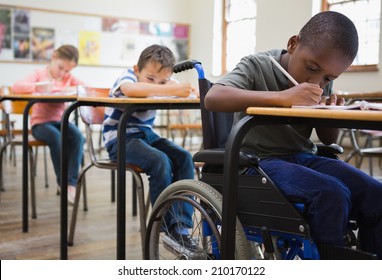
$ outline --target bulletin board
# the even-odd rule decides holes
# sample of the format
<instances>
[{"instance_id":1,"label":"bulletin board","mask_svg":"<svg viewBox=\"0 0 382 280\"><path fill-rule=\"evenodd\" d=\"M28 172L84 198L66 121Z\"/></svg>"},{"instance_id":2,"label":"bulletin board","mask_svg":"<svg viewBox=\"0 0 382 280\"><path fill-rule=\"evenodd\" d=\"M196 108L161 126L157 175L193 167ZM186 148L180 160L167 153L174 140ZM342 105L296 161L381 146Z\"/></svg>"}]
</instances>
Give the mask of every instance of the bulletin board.
<instances>
[{"instance_id":1,"label":"bulletin board","mask_svg":"<svg viewBox=\"0 0 382 280\"><path fill-rule=\"evenodd\" d=\"M140 53L146 47L152 44L160 44L169 47L173 52L177 61L187 60L189 53L189 25L169 22L153 22L134 19L109 17L97 15L52 11L48 10L0 5L0 62L15 62L36 63L49 61L53 50L64 44L70 44L77 47L80 54L79 65L126 67L136 64Z\"/></svg>"}]
</instances>

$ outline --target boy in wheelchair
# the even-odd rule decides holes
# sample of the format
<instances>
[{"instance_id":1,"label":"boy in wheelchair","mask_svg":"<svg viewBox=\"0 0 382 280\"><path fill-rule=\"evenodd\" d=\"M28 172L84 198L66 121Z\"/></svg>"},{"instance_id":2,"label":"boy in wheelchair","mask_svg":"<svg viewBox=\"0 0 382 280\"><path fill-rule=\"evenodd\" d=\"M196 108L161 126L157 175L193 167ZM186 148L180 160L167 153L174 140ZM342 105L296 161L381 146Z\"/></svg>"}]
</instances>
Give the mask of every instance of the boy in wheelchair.
<instances>
[{"instance_id":1,"label":"boy in wheelchair","mask_svg":"<svg viewBox=\"0 0 382 280\"><path fill-rule=\"evenodd\" d=\"M316 155L317 147L310 139L313 127L298 125L271 126L257 126L251 129L244 139L243 146L257 154L260 159L258 164L286 196L303 200L306 206L307 218L313 238L317 243L344 246L349 219L355 220L359 228L360 249L375 254L382 260L382 187L382 183L354 167L342 161ZM252 106L265 106L290 107L294 105L315 105L319 104L336 105L344 105L344 100L332 93L332 82L350 66L358 51L358 36L356 28L350 20L340 13L327 11L313 16L304 26L297 35L292 36L287 43L287 49L276 49L247 56L240 61L234 70L217 81L208 92L205 98L205 107L209 110L217 112L236 112L237 120L244 117L246 108ZM324 144L330 144L336 142L339 130L331 128L316 128L317 135ZM270 55L299 83L295 86L272 62Z\"/></svg>"}]
</instances>

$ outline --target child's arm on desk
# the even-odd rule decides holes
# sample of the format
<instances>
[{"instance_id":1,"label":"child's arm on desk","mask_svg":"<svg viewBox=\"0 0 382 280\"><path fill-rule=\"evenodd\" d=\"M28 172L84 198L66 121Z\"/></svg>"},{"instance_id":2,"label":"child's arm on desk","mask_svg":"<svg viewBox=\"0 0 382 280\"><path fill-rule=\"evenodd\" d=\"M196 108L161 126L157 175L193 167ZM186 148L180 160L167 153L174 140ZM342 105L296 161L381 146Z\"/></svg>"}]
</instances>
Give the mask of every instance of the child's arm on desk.
<instances>
[{"instance_id":1,"label":"child's arm on desk","mask_svg":"<svg viewBox=\"0 0 382 280\"><path fill-rule=\"evenodd\" d=\"M17 81L13 84L12 88L12 92L17 93L24 93L43 92L47 92L52 90L52 82L48 81L45 77L41 75L37 72L32 72L34 73L30 74L24 78Z\"/></svg>"},{"instance_id":2,"label":"child's arm on desk","mask_svg":"<svg viewBox=\"0 0 382 280\"><path fill-rule=\"evenodd\" d=\"M123 94L128 97L140 97L161 96L168 96L187 97L191 94L195 94L195 90L194 86L190 83L178 83L171 81L167 82L169 83L163 84L154 84L142 82L132 83L123 83L120 88Z\"/></svg>"}]
</instances>

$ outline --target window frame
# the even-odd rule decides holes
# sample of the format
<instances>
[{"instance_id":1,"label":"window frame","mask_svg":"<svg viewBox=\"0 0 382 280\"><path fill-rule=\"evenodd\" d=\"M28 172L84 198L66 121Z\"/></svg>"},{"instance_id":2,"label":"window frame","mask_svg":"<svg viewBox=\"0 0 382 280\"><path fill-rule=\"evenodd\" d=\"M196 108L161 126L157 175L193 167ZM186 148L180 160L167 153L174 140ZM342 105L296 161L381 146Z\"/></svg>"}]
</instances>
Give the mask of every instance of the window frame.
<instances>
[{"instance_id":1,"label":"window frame","mask_svg":"<svg viewBox=\"0 0 382 280\"><path fill-rule=\"evenodd\" d=\"M227 31L228 23L226 19L226 10L227 0L223 0L222 11L222 51L221 55L222 63L221 65L222 69L222 74L227 73L227 61L226 57L227 47Z\"/></svg>"},{"instance_id":2,"label":"window frame","mask_svg":"<svg viewBox=\"0 0 382 280\"><path fill-rule=\"evenodd\" d=\"M352 65L344 72L369 72L378 71L378 64L369 64L365 65ZM321 10L324 11L329 11L330 4L329 4L328 0L322 0L321 5ZM381 18L380 16L380 20L381 22ZM381 28L380 31L381 33ZM381 51L381 46L380 49ZM381 8L382 10L382 7ZM379 62L380 64L380 61Z\"/></svg>"},{"instance_id":3,"label":"window frame","mask_svg":"<svg viewBox=\"0 0 382 280\"><path fill-rule=\"evenodd\" d=\"M222 42L221 65L221 73L224 74L228 72L227 67L227 36L228 22L226 19L226 10L227 0L222 0ZM257 20L257 15L256 18Z\"/></svg>"}]
</instances>

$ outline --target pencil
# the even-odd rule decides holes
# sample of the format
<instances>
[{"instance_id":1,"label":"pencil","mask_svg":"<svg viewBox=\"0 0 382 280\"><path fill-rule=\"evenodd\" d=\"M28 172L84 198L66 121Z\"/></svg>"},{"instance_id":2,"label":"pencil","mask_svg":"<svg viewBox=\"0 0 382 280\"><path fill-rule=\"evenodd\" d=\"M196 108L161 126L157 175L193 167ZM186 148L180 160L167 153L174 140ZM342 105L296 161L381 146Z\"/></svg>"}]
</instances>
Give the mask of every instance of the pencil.
<instances>
[{"instance_id":1,"label":"pencil","mask_svg":"<svg viewBox=\"0 0 382 280\"><path fill-rule=\"evenodd\" d=\"M298 82L283 68L273 57L269 55L269 57L271 60L280 71L295 85L298 85Z\"/></svg>"}]
</instances>

